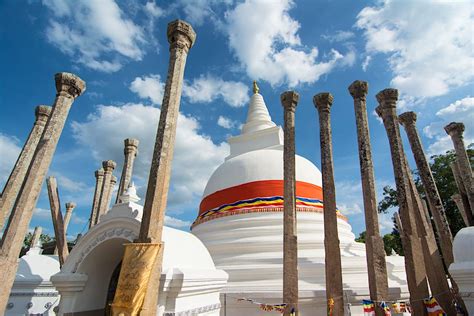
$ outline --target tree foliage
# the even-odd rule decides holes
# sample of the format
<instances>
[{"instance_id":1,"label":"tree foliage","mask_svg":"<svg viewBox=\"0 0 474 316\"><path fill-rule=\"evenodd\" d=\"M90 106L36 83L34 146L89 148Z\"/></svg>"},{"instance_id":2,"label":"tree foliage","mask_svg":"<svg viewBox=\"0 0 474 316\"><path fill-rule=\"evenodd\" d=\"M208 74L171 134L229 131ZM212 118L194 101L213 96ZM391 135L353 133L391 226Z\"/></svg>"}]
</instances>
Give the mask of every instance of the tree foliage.
<instances>
[{"instance_id":1,"label":"tree foliage","mask_svg":"<svg viewBox=\"0 0 474 316\"><path fill-rule=\"evenodd\" d=\"M33 236L34 235L30 232L25 236L23 244L23 248L28 248L30 247ZM40 237L41 244L43 244L51 241L55 239L46 234L41 234Z\"/></svg>"}]
</instances>

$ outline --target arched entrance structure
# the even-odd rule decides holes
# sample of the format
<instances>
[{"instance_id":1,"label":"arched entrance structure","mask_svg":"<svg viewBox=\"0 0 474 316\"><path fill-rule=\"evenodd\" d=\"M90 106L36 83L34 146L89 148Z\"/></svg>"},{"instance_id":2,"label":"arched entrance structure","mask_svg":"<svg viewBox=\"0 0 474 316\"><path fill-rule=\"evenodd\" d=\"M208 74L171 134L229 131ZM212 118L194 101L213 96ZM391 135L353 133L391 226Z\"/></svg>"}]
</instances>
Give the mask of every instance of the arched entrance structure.
<instances>
[{"instance_id":1,"label":"arched entrance structure","mask_svg":"<svg viewBox=\"0 0 474 316\"><path fill-rule=\"evenodd\" d=\"M122 259L124 250L123 244L131 242L138 237L143 206L129 201L114 206L101 220L99 224L95 226L85 235L81 239L72 251L59 273L50 278L61 295L60 310L60 315L104 315L108 290L112 274ZM159 315L219 315L220 307L219 295L221 290L226 284L228 276L223 270L217 270L208 251L198 238L187 232L165 227L163 235L163 239L165 244L163 262L163 268L160 282Z\"/></svg>"}]
</instances>

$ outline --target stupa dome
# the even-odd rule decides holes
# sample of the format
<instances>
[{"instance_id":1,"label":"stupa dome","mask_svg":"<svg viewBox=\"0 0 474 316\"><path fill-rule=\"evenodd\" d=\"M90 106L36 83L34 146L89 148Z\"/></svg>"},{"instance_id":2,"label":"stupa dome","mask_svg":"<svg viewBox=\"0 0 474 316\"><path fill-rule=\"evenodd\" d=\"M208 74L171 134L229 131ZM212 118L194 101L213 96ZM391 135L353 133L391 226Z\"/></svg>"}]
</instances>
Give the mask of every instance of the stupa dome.
<instances>
[{"instance_id":1,"label":"stupa dome","mask_svg":"<svg viewBox=\"0 0 474 316\"><path fill-rule=\"evenodd\" d=\"M283 130L272 121L262 95L256 91L250 99L247 121L243 126L241 135L229 139L230 153L223 164L218 167L211 176L205 188L198 215L193 227L207 221L227 216L256 212L274 212L283 210ZM314 212L322 212L322 183L321 172L312 162L296 154L295 160L296 178L297 211ZM340 213L339 218L345 219Z\"/></svg>"}]
</instances>

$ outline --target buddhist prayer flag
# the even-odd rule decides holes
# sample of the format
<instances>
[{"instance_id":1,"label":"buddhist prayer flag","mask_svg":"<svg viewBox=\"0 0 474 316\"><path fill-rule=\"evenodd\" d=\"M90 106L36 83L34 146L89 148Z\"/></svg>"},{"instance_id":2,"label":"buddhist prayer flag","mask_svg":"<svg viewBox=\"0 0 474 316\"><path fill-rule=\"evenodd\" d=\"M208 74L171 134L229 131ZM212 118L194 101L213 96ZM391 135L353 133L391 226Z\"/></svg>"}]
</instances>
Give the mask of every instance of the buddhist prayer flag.
<instances>
[{"instance_id":1,"label":"buddhist prayer flag","mask_svg":"<svg viewBox=\"0 0 474 316\"><path fill-rule=\"evenodd\" d=\"M334 299L330 298L329 300L328 298L327 311L327 315L329 316L333 316L334 303L335 305Z\"/></svg>"},{"instance_id":2,"label":"buddhist prayer flag","mask_svg":"<svg viewBox=\"0 0 474 316\"><path fill-rule=\"evenodd\" d=\"M436 299L433 297L424 300L424 304L427 310L429 316L443 316L447 315L438 303Z\"/></svg>"},{"instance_id":3,"label":"buddhist prayer flag","mask_svg":"<svg viewBox=\"0 0 474 316\"><path fill-rule=\"evenodd\" d=\"M375 316L375 306L373 301L369 300L363 300L363 306L364 316Z\"/></svg>"},{"instance_id":4,"label":"buddhist prayer flag","mask_svg":"<svg viewBox=\"0 0 474 316\"><path fill-rule=\"evenodd\" d=\"M139 243L132 243L130 244L125 244L125 251L119 278L114 300L112 304L112 315L117 316L133 316L138 315L143 304L152 268L154 267L157 257L162 249L161 244Z\"/></svg>"},{"instance_id":5,"label":"buddhist prayer flag","mask_svg":"<svg viewBox=\"0 0 474 316\"><path fill-rule=\"evenodd\" d=\"M391 313L390 308L383 300L380 304L380 307L383 309L384 313L385 316L391 316Z\"/></svg>"},{"instance_id":6,"label":"buddhist prayer flag","mask_svg":"<svg viewBox=\"0 0 474 316\"><path fill-rule=\"evenodd\" d=\"M396 302L392 304L392 308L395 313L402 313L407 312L407 310L405 302Z\"/></svg>"}]
</instances>

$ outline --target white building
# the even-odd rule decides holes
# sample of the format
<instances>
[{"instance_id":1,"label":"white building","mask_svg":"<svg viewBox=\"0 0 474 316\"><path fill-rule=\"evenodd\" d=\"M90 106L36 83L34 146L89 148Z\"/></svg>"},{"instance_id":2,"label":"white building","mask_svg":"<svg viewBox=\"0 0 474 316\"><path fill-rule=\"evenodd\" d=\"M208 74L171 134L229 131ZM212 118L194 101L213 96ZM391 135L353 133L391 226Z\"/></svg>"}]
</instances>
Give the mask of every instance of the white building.
<instances>
[{"instance_id":1,"label":"white building","mask_svg":"<svg viewBox=\"0 0 474 316\"><path fill-rule=\"evenodd\" d=\"M266 315L254 304L236 300L242 297L250 298L263 303L275 304L282 303L283 177L283 130L272 121L262 96L256 92L251 98L247 120L240 135L229 139L230 153L223 164L218 167L209 180L205 189L198 216L191 231L205 244L218 268L226 271L230 276L221 298L221 302L226 302L221 315L231 316L244 315ZM321 173L315 165L301 156L296 156L298 253L300 315L326 315L325 279L325 262ZM342 259L343 279L346 303L351 303L351 315L363 315L361 300L369 298L368 278L364 244L355 242L355 237L345 216L338 214L338 229ZM409 295L407 287L403 256L387 256L387 264L390 299L408 299Z\"/></svg>"},{"instance_id":2,"label":"white building","mask_svg":"<svg viewBox=\"0 0 474 316\"><path fill-rule=\"evenodd\" d=\"M59 315L102 315L112 301L117 283L124 250L123 244L133 242L138 236L142 214L142 206L136 203L138 199L133 186L122 199L124 203L116 204L101 219L99 224L90 229L87 234L82 237L72 251L60 272L50 279L61 295L59 310ZM183 315L219 315L221 306L219 298L219 293L226 283L228 277L226 272L216 269L209 253L202 243L193 235L183 231L165 227L163 234L164 247L163 266L160 284L159 305L159 315L174 316Z\"/></svg>"}]
</instances>

